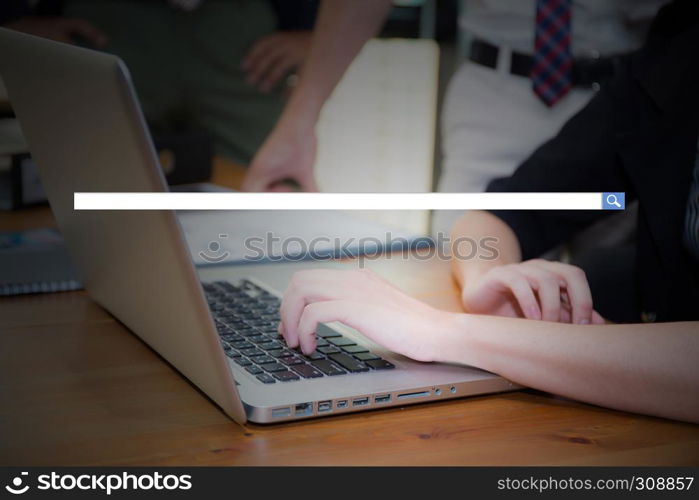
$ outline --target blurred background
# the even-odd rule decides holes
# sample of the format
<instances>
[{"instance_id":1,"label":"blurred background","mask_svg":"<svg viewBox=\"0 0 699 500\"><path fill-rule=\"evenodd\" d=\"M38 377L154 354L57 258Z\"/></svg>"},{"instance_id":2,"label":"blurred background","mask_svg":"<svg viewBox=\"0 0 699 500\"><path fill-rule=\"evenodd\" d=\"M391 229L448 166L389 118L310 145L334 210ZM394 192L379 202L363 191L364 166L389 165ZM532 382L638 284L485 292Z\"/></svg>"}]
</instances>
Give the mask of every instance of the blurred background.
<instances>
[{"instance_id":1,"label":"blurred background","mask_svg":"<svg viewBox=\"0 0 699 500\"><path fill-rule=\"evenodd\" d=\"M303 60L318 6L316 1L280 2L281 9L262 0L218 2L213 13L200 9L191 14L152 2L62 1L14 2L3 2L0 20L8 27L114 53L123 58L131 70L166 176L172 186L209 181L234 185L273 125L295 81L295 70ZM431 191L439 173L438 110L445 88L466 48L466 37L457 30L458 13L464 6L457 0L396 0L379 38L370 42L358 57L325 107L318 129L319 147L316 170L320 187L325 191ZM40 182L4 88L0 84L0 208L9 210L46 202ZM261 41L282 35L276 43L296 49L275 82L250 83L239 65ZM396 212L364 215L422 234L428 232L428 213ZM86 23L73 26L48 26L62 17Z\"/></svg>"}]
</instances>

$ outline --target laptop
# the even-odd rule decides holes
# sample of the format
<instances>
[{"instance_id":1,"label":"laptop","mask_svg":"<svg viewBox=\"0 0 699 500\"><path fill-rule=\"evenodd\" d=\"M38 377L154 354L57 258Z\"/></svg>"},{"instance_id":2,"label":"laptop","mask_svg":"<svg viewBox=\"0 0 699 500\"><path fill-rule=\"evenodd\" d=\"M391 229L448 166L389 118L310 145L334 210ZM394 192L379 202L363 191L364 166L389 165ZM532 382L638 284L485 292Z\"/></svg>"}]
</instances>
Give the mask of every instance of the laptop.
<instances>
[{"instance_id":1,"label":"laptop","mask_svg":"<svg viewBox=\"0 0 699 500\"><path fill-rule=\"evenodd\" d=\"M326 416L512 390L518 387L502 377L469 367L416 362L386 350L346 326L334 323L318 327L318 350L309 357L288 348L277 332L280 294L293 270L321 264L293 263L250 266L217 266L196 270L175 213L171 211L74 211L74 192L164 192L168 190L128 72L122 60L112 55L0 29L0 71L12 104L27 139L54 214L88 294L206 394L236 422L272 423Z\"/></svg>"}]
</instances>

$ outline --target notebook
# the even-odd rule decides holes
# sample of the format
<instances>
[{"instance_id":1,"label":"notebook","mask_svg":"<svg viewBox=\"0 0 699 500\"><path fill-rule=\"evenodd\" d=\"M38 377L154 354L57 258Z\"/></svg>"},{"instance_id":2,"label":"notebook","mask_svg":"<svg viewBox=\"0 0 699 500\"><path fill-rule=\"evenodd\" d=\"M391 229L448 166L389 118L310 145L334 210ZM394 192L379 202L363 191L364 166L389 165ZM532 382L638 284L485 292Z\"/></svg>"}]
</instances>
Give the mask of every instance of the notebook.
<instances>
[{"instance_id":1,"label":"notebook","mask_svg":"<svg viewBox=\"0 0 699 500\"><path fill-rule=\"evenodd\" d=\"M61 236L56 229L42 228L19 232L0 233L0 296L8 296L35 293L42 293L77 290L83 288L71 263L69 254Z\"/></svg>"}]
</instances>

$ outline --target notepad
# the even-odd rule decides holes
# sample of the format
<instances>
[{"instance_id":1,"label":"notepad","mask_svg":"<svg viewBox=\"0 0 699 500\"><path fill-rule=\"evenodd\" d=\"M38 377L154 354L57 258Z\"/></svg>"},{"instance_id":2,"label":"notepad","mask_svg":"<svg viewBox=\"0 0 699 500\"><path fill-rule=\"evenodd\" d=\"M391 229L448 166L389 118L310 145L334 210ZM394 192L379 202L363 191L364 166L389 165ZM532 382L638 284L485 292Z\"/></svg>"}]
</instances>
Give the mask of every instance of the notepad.
<instances>
[{"instance_id":1,"label":"notepad","mask_svg":"<svg viewBox=\"0 0 699 500\"><path fill-rule=\"evenodd\" d=\"M0 296L8 296L35 293L44 293L77 290L83 288L72 265L68 251L57 229L43 228L21 232L0 233Z\"/></svg>"}]
</instances>

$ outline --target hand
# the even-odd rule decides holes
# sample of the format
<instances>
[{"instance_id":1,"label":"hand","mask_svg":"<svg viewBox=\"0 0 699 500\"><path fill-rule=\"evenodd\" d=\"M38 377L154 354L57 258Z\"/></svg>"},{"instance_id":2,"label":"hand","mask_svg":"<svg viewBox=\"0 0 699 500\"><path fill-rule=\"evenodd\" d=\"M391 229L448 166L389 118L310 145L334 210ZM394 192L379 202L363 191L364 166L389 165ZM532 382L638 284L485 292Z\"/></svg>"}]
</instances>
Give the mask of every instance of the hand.
<instances>
[{"instance_id":1,"label":"hand","mask_svg":"<svg viewBox=\"0 0 699 500\"><path fill-rule=\"evenodd\" d=\"M278 86L282 78L292 71L300 68L306 59L311 45L312 31L282 31L260 38L252 47L244 59L242 69L246 72L248 84L255 85L262 93L268 93Z\"/></svg>"},{"instance_id":2,"label":"hand","mask_svg":"<svg viewBox=\"0 0 699 500\"><path fill-rule=\"evenodd\" d=\"M29 16L14 21L5 25L7 28L37 36L65 43L75 43L77 37L83 38L88 42L96 47L100 48L106 45L108 40L106 35L89 22L82 19L58 17L51 17Z\"/></svg>"},{"instance_id":3,"label":"hand","mask_svg":"<svg viewBox=\"0 0 699 500\"><path fill-rule=\"evenodd\" d=\"M524 318L567 323L586 324L603 324L604 320L593 308L593 301L585 274L580 268L560 263L536 259L521 263L499 266L491 269L479 277L465 282L462 294L462 301L466 309L470 313Z\"/></svg>"},{"instance_id":4,"label":"hand","mask_svg":"<svg viewBox=\"0 0 699 500\"><path fill-rule=\"evenodd\" d=\"M280 331L291 349L300 346L303 353L310 354L316 349L315 333L319 323L338 321L359 331L367 337L393 351L419 361L434 361L435 337L448 331L449 319L453 314L437 310L405 294L371 271L312 270L297 272L293 277L283 299L280 311L281 318Z\"/></svg>"},{"instance_id":5,"label":"hand","mask_svg":"<svg viewBox=\"0 0 699 500\"><path fill-rule=\"evenodd\" d=\"M294 181L302 191L318 191L313 170L316 155L317 141L314 130L310 129L304 132L303 127L288 126L280 122L267 139L255 156L242 183L242 189L246 191L291 191L288 181Z\"/></svg>"}]
</instances>

